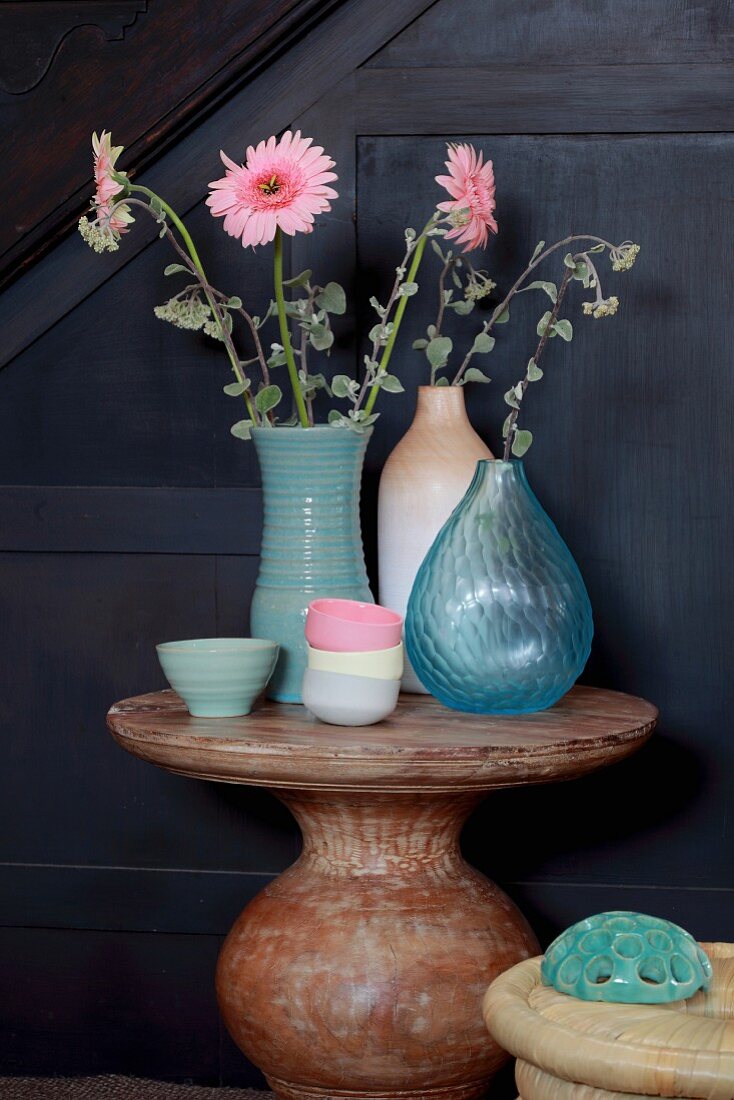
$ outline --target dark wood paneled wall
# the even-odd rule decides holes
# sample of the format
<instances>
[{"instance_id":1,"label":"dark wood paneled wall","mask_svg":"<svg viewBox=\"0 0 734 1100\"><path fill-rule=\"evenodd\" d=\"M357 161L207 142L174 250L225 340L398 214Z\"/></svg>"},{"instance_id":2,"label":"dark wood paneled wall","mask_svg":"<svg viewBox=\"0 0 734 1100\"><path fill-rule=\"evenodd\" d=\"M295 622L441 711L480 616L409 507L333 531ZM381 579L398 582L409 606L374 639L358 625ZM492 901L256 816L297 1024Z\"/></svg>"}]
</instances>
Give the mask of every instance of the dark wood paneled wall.
<instances>
[{"instance_id":1,"label":"dark wood paneled wall","mask_svg":"<svg viewBox=\"0 0 734 1100\"><path fill-rule=\"evenodd\" d=\"M21 0L0 5L0 142L12 151L0 181L0 208L14 212L0 222L0 283L9 282L51 247L88 204L88 133L110 127L126 147L126 163L133 174L145 168L190 127L261 70L340 1L331 0L219 0L215 8L203 0Z\"/></svg>"},{"instance_id":2,"label":"dark wood paneled wall","mask_svg":"<svg viewBox=\"0 0 734 1100\"><path fill-rule=\"evenodd\" d=\"M734 16L728 3L648 0L437 0L346 0L244 87L230 73L206 123L190 126L144 175L187 214L215 279L262 302L269 296L269 256L244 252L223 235L200 202L222 146L238 156L248 141L294 123L316 137L338 160L340 200L312 237L294 241L291 263L348 284L351 309L340 325L332 368L355 371L368 296L388 281L405 224L418 223L433 208L445 137L472 139L496 164L500 231L483 263L503 287L540 239L588 229L643 245L633 272L608 278L622 304L617 318L593 321L571 306L575 342L549 350L545 378L526 405L536 442L527 462L531 482L577 556L592 596L597 631L587 681L647 695L662 709L660 734L638 758L573 786L497 794L473 819L464 838L468 857L507 885L545 941L567 923L607 907L639 908L678 920L702 938L734 938L734 883L730 826L733 590L729 566L732 537L731 351L729 337ZM216 950L235 914L298 850L298 835L286 813L266 793L208 785L166 775L121 754L104 730L104 712L113 699L163 685L152 646L162 638L243 631L256 570L260 519L259 476L252 451L228 435L232 404L220 392L228 373L216 346L156 322L151 307L167 295L164 250L139 227L114 256L94 257L76 236L63 241L0 298L4 368L0 373L0 655L7 677L1 694L0 850L0 1073L128 1072L209 1082L260 1082L219 1027L211 983ZM364 535L374 564L374 494L381 464L411 418L414 385L424 380L424 360L409 344L430 319L430 299L413 302L395 364L409 392L386 401L367 465ZM528 358L539 304L525 295L486 366L497 382L470 395L472 419L494 447L503 415L501 394ZM170 43L133 44L166 6L93 4L141 9L121 40L93 48L132 50L142 73ZM86 172L87 130L110 119L82 119L72 102L65 117L81 130L74 177L58 176L70 196ZM70 80L70 63L60 46L36 95L50 78ZM219 55L207 37L201 47L201 71L212 72ZM239 27L262 11L259 4L239 5ZM63 40L92 59L81 30ZM134 145L133 130L114 139Z\"/></svg>"}]
</instances>

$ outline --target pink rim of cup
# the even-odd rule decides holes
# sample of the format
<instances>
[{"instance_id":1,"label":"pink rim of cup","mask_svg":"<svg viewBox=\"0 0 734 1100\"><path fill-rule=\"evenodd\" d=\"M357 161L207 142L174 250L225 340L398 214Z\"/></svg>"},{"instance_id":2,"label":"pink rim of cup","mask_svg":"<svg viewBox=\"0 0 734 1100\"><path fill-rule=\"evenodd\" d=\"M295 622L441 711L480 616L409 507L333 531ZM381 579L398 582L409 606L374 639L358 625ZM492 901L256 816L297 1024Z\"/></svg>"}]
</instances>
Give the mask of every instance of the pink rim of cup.
<instances>
[{"instance_id":1,"label":"pink rim of cup","mask_svg":"<svg viewBox=\"0 0 734 1100\"><path fill-rule=\"evenodd\" d=\"M338 598L321 598L311 602L308 609L305 630L306 639L313 648L334 652L365 652L392 648L400 644L402 636L403 619L398 613L380 605Z\"/></svg>"}]
</instances>

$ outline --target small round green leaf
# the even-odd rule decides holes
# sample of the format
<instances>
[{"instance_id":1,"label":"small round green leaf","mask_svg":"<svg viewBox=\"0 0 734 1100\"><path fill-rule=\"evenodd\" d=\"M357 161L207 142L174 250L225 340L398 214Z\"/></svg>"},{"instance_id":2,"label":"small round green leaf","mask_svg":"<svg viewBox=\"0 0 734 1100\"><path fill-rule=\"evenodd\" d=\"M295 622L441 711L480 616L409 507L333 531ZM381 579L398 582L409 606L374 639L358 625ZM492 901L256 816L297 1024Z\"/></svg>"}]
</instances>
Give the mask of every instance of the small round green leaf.
<instances>
[{"instance_id":1,"label":"small round green leaf","mask_svg":"<svg viewBox=\"0 0 734 1100\"><path fill-rule=\"evenodd\" d=\"M495 344L495 339L483 331L476 336L471 350L472 353L485 354L491 352Z\"/></svg>"},{"instance_id":2,"label":"small round green leaf","mask_svg":"<svg viewBox=\"0 0 734 1100\"><path fill-rule=\"evenodd\" d=\"M312 269L306 269L296 276L288 280L284 280L283 285L290 288L305 286L308 282L312 274Z\"/></svg>"},{"instance_id":3,"label":"small round green leaf","mask_svg":"<svg viewBox=\"0 0 734 1100\"><path fill-rule=\"evenodd\" d=\"M537 335L542 337L549 325L552 315L551 311L546 311L539 321L536 329ZM550 338L555 335L552 327L548 334Z\"/></svg>"},{"instance_id":4,"label":"small round green leaf","mask_svg":"<svg viewBox=\"0 0 734 1100\"><path fill-rule=\"evenodd\" d=\"M282 392L279 386L275 385L269 385L260 390L255 398L255 403L257 410L263 414L276 407L282 398Z\"/></svg>"},{"instance_id":5,"label":"small round green leaf","mask_svg":"<svg viewBox=\"0 0 734 1100\"><path fill-rule=\"evenodd\" d=\"M309 341L315 349L321 351L329 349L332 345L334 341L334 335L332 331L324 325L319 323L315 323L310 326Z\"/></svg>"},{"instance_id":6,"label":"small round green leaf","mask_svg":"<svg viewBox=\"0 0 734 1100\"><path fill-rule=\"evenodd\" d=\"M337 375L332 379L331 386L333 395L338 398L346 398L350 392L350 385L352 380L348 375Z\"/></svg>"},{"instance_id":7,"label":"small round green leaf","mask_svg":"<svg viewBox=\"0 0 734 1100\"><path fill-rule=\"evenodd\" d=\"M445 366L453 347L452 340L448 337L443 337L439 336L431 339L426 349L426 354L431 366L437 369Z\"/></svg>"},{"instance_id":8,"label":"small round green leaf","mask_svg":"<svg viewBox=\"0 0 734 1100\"><path fill-rule=\"evenodd\" d=\"M239 439L248 440L250 439L250 430L253 425L253 421L249 419L244 419L233 424L230 430L232 435Z\"/></svg>"},{"instance_id":9,"label":"small round green leaf","mask_svg":"<svg viewBox=\"0 0 734 1100\"><path fill-rule=\"evenodd\" d=\"M515 432L511 448L512 452L516 457L520 458L527 452L531 445L533 440L533 436L531 432L527 430L519 430Z\"/></svg>"},{"instance_id":10,"label":"small round green leaf","mask_svg":"<svg viewBox=\"0 0 734 1100\"><path fill-rule=\"evenodd\" d=\"M329 282L318 295L316 299L317 304L323 309L330 313L337 315L343 315L346 311L346 297L344 289L337 282Z\"/></svg>"},{"instance_id":11,"label":"small round green leaf","mask_svg":"<svg viewBox=\"0 0 734 1100\"><path fill-rule=\"evenodd\" d=\"M490 377L486 376L481 370L475 367L468 367L464 375L464 382L473 382L488 383L491 381Z\"/></svg>"},{"instance_id":12,"label":"small round green leaf","mask_svg":"<svg viewBox=\"0 0 734 1100\"><path fill-rule=\"evenodd\" d=\"M397 393L404 392L404 388L397 376L385 373L377 376L380 388L392 393Z\"/></svg>"}]
</instances>

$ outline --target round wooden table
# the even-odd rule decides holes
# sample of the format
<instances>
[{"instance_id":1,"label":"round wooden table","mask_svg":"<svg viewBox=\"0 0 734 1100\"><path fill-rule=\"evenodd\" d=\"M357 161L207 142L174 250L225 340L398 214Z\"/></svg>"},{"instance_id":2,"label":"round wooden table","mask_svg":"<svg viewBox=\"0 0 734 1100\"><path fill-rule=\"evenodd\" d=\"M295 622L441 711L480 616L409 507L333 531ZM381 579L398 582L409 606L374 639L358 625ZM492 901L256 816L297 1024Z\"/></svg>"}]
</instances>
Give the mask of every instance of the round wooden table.
<instances>
[{"instance_id":1,"label":"round wooden table","mask_svg":"<svg viewBox=\"0 0 734 1100\"><path fill-rule=\"evenodd\" d=\"M118 703L109 711L108 726L121 746L142 759L189 777L268 787L291 809L303 832L303 855L246 907L223 945L217 968L217 996L227 1027L242 1050L264 1073L275 1092L288 1100L339 1098L466 1098L480 1095L505 1056L484 1030L481 1007L484 990L496 975L538 951L538 943L521 913L502 891L462 859L458 836L469 813L491 789L574 778L630 755L651 735L658 711L640 698L578 686L551 710L523 717L491 718L450 711L428 696L405 695L391 719L373 727L347 728L318 724L301 706L271 703L239 719L195 719L172 691L149 694Z\"/></svg>"}]
</instances>

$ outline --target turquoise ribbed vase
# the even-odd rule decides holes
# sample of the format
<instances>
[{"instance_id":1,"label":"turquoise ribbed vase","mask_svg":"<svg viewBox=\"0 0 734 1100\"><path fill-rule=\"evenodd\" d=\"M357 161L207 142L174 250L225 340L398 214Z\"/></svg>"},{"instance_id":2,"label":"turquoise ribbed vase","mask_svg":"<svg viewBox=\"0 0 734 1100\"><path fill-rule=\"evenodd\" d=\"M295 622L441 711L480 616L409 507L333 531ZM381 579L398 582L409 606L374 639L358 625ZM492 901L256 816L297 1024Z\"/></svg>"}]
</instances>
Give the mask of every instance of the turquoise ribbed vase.
<instances>
[{"instance_id":1,"label":"turquoise ribbed vase","mask_svg":"<svg viewBox=\"0 0 734 1100\"><path fill-rule=\"evenodd\" d=\"M584 583L573 557L530 488L522 462L478 461L474 478L465 495L435 539L416 576L408 606L405 631L406 648L415 671L426 688L444 704L457 710L487 714L521 714L549 708L572 687L589 658L593 629L591 607Z\"/></svg>"},{"instance_id":2,"label":"turquoise ribbed vase","mask_svg":"<svg viewBox=\"0 0 734 1100\"><path fill-rule=\"evenodd\" d=\"M362 468L370 432L361 434L328 426L309 427L256 428L252 433L262 475L264 517L260 566L251 608L251 635L276 641L280 647L278 663L268 688L268 697L281 702L301 703L301 684L306 663L305 620L309 602L320 597L337 597L373 602L366 575L360 527L359 504Z\"/></svg>"}]
</instances>

